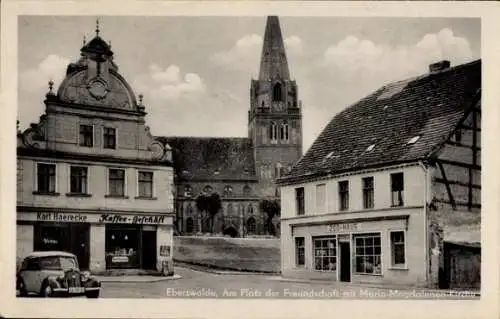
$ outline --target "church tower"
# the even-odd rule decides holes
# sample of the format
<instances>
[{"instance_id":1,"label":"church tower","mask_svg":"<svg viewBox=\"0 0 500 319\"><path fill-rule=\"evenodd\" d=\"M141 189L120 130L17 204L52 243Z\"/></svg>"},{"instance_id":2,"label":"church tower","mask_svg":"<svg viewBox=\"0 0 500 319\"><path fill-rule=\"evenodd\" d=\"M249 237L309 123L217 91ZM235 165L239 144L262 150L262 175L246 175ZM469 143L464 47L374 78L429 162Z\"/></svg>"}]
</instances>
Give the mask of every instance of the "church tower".
<instances>
[{"instance_id":1,"label":"church tower","mask_svg":"<svg viewBox=\"0 0 500 319\"><path fill-rule=\"evenodd\" d=\"M252 78L250 92L250 107L248 121L249 138L253 141L256 170L261 186L261 196L279 196L275 183L276 179L286 174L291 167L302 155L302 120L301 103L298 98L298 89L295 81L290 78L286 53L278 16L268 16L266 25L261 58L259 76L257 80Z\"/></svg>"}]
</instances>

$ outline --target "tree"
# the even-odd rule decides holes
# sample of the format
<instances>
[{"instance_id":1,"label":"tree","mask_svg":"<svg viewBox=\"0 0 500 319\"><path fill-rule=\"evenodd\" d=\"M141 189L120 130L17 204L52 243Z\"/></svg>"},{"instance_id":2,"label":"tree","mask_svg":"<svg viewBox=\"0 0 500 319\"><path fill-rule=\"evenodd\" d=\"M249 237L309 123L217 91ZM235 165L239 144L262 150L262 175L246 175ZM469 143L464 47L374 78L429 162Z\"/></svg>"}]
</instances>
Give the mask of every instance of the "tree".
<instances>
[{"instance_id":1,"label":"tree","mask_svg":"<svg viewBox=\"0 0 500 319\"><path fill-rule=\"evenodd\" d=\"M280 215L280 202L277 200L271 200L265 199L260 202L259 205L260 210L266 213L267 217L266 222L266 228L269 234L275 236L276 234L275 228L272 222L273 218Z\"/></svg>"},{"instance_id":2,"label":"tree","mask_svg":"<svg viewBox=\"0 0 500 319\"><path fill-rule=\"evenodd\" d=\"M213 193L209 195L204 194L200 194L196 199L196 206L199 212L205 212L209 214L210 222L210 227L212 234L214 231L214 219L217 214L221 210L222 206L222 202L220 197L217 193Z\"/></svg>"}]
</instances>

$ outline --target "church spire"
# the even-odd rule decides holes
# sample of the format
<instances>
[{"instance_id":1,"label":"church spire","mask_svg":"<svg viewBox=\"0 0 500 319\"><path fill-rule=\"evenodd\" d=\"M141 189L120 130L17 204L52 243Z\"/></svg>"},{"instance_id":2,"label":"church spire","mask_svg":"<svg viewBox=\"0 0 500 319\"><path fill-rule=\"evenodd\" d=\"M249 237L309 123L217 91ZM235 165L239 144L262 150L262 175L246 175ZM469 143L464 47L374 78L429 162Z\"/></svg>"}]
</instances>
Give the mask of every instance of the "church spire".
<instances>
[{"instance_id":1,"label":"church spire","mask_svg":"<svg viewBox=\"0 0 500 319\"><path fill-rule=\"evenodd\" d=\"M259 80L267 80L275 77L279 75L280 78L284 80L290 80L288 65L284 44L279 21L278 16L268 16L266 25L264 38L261 59L259 76Z\"/></svg>"}]
</instances>

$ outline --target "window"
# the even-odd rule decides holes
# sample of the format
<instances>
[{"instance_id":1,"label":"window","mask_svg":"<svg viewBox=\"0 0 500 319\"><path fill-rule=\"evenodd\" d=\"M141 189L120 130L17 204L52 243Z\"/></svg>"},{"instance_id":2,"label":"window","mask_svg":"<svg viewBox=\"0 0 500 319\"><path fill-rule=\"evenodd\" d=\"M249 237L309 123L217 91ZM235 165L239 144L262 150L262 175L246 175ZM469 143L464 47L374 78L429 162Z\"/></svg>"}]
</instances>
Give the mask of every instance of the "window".
<instances>
[{"instance_id":1,"label":"window","mask_svg":"<svg viewBox=\"0 0 500 319\"><path fill-rule=\"evenodd\" d=\"M189 217L188 217L186 221L186 232L188 233L192 233L194 229L194 225L193 218Z\"/></svg>"},{"instance_id":2,"label":"window","mask_svg":"<svg viewBox=\"0 0 500 319\"><path fill-rule=\"evenodd\" d=\"M403 206L404 202L404 197L403 199L404 191L404 177L403 173L394 173L396 174L391 174L391 200L392 206Z\"/></svg>"},{"instance_id":3,"label":"window","mask_svg":"<svg viewBox=\"0 0 500 319\"><path fill-rule=\"evenodd\" d=\"M141 225L117 225L107 224L105 228L105 260L107 269L116 268L138 268L140 265L140 251L141 229Z\"/></svg>"},{"instance_id":4,"label":"window","mask_svg":"<svg viewBox=\"0 0 500 319\"><path fill-rule=\"evenodd\" d=\"M88 168L86 167L76 167L72 166L70 169L70 192L72 193L83 194L87 194L88 192L88 187L87 189L88 181Z\"/></svg>"},{"instance_id":5,"label":"window","mask_svg":"<svg viewBox=\"0 0 500 319\"><path fill-rule=\"evenodd\" d=\"M138 175L138 184L139 188L138 191L138 195L139 197L152 198L153 196L153 172L149 172L139 171Z\"/></svg>"},{"instance_id":6,"label":"window","mask_svg":"<svg viewBox=\"0 0 500 319\"><path fill-rule=\"evenodd\" d=\"M305 264L305 241L304 237L296 237L295 240L295 247L296 265L299 266L304 266Z\"/></svg>"},{"instance_id":7,"label":"window","mask_svg":"<svg viewBox=\"0 0 500 319\"><path fill-rule=\"evenodd\" d=\"M273 88L273 101L282 101L283 99L282 92L282 88L280 83L276 83Z\"/></svg>"},{"instance_id":8,"label":"window","mask_svg":"<svg viewBox=\"0 0 500 319\"><path fill-rule=\"evenodd\" d=\"M211 194L213 189L211 186L208 185L204 187L203 192L206 194Z\"/></svg>"},{"instance_id":9,"label":"window","mask_svg":"<svg viewBox=\"0 0 500 319\"><path fill-rule=\"evenodd\" d=\"M367 178L363 178L362 183L363 181L363 207L366 209L373 208L374 206L374 178L372 177L365 177Z\"/></svg>"},{"instance_id":10,"label":"window","mask_svg":"<svg viewBox=\"0 0 500 319\"><path fill-rule=\"evenodd\" d=\"M254 211L253 207L250 203L247 209L247 213L249 214L253 214L254 212Z\"/></svg>"},{"instance_id":11,"label":"window","mask_svg":"<svg viewBox=\"0 0 500 319\"><path fill-rule=\"evenodd\" d=\"M355 251L355 272L362 274L381 274L381 243L380 234L361 234L357 235L354 235Z\"/></svg>"},{"instance_id":12,"label":"window","mask_svg":"<svg viewBox=\"0 0 500 319\"><path fill-rule=\"evenodd\" d=\"M93 126L91 125L80 125L80 141L79 139L80 146L89 147L93 147Z\"/></svg>"},{"instance_id":13,"label":"window","mask_svg":"<svg viewBox=\"0 0 500 319\"><path fill-rule=\"evenodd\" d=\"M281 169L282 167L280 163L277 163L275 167L275 178L277 179L281 177L281 171L282 173Z\"/></svg>"},{"instance_id":14,"label":"window","mask_svg":"<svg viewBox=\"0 0 500 319\"><path fill-rule=\"evenodd\" d=\"M407 144L415 144L420 138L420 136L417 136L413 137L409 140L408 140Z\"/></svg>"},{"instance_id":15,"label":"window","mask_svg":"<svg viewBox=\"0 0 500 319\"><path fill-rule=\"evenodd\" d=\"M56 164L41 164L41 163L37 165L37 191L41 193L55 193L56 173Z\"/></svg>"},{"instance_id":16,"label":"window","mask_svg":"<svg viewBox=\"0 0 500 319\"><path fill-rule=\"evenodd\" d=\"M269 139L272 141L276 141L278 137L278 130L277 126L275 122L271 122L269 129Z\"/></svg>"},{"instance_id":17,"label":"window","mask_svg":"<svg viewBox=\"0 0 500 319\"><path fill-rule=\"evenodd\" d=\"M247 184L243 189L243 192L245 196L247 196L251 195L252 190L251 189Z\"/></svg>"},{"instance_id":18,"label":"window","mask_svg":"<svg viewBox=\"0 0 500 319\"><path fill-rule=\"evenodd\" d=\"M326 185L324 184L319 184L317 185L316 186L316 214L321 214L325 213L325 205L326 189Z\"/></svg>"},{"instance_id":19,"label":"window","mask_svg":"<svg viewBox=\"0 0 500 319\"><path fill-rule=\"evenodd\" d=\"M189 185L185 185L184 190L184 196L187 197L191 197L192 195L192 187Z\"/></svg>"},{"instance_id":20,"label":"window","mask_svg":"<svg viewBox=\"0 0 500 319\"><path fill-rule=\"evenodd\" d=\"M289 139L288 128L288 124L289 123L285 122L280 125L280 139L286 141Z\"/></svg>"},{"instance_id":21,"label":"window","mask_svg":"<svg viewBox=\"0 0 500 319\"><path fill-rule=\"evenodd\" d=\"M336 271L336 238L324 238L318 239L313 239L314 245L313 249L314 259L314 269L324 271Z\"/></svg>"},{"instance_id":22,"label":"window","mask_svg":"<svg viewBox=\"0 0 500 319\"><path fill-rule=\"evenodd\" d=\"M342 211L350 209L349 208L349 186L348 181L341 181L338 183L339 189L339 201L340 205L339 209Z\"/></svg>"},{"instance_id":23,"label":"window","mask_svg":"<svg viewBox=\"0 0 500 319\"><path fill-rule=\"evenodd\" d=\"M300 187L295 189L296 201L296 207L297 215L304 215L305 213L304 191L304 187Z\"/></svg>"},{"instance_id":24,"label":"window","mask_svg":"<svg viewBox=\"0 0 500 319\"><path fill-rule=\"evenodd\" d=\"M256 231L256 222L255 218L251 217L249 218L248 219L246 224L247 228L247 233L252 234L254 234Z\"/></svg>"},{"instance_id":25,"label":"window","mask_svg":"<svg viewBox=\"0 0 500 319\"><path fill-rule=\"evenodd\" d=\"M115 149L116 147L116 130L115 128L111 128L105 127L104 130L104 136L103 147L106 148L111 149Z\"/></svg>"},{"instance_id":26,"label":"window","mask_svg":"<svg viewBox=\"0 0 500 319\"><path fill-rule=\"evenodd\" d=\"M460 143L461 143L462 139L462 133L461 129L457 129L454 133L454 136L453 137L455 142Z\"/></svg>"},{"instance_id":27,"label":"window","mask_svg":"<svg viewBox=\"0 0 500 319\"><path fill-rule=\"evenodd\" d=\"M225 196L229 196L233 194L232 193L233 190L231 186L227 185L228 186L225 186L224 190L224 194Z\"/></svg>"},{"instance_id":28,"label":"window","mask_svg":"<svg viewBox=\"0 0 500 319\"><path fill-rule=\"evenodd\" d=\"M125 194L125 170L121 169L109 169L109 195L112 196L124 196Z\"/></svg>"},{"instance_id":29,"label":"window","mask_svg":"<svg viewBox=\"0 0 500 319\"><path fill-rule=\"evenodd\" d=\"M390 234L391 243L392 261L392 266L397 266L401 267L405 265L405 235L404 231L392 231Z\"/></svg>"}]
</instances>

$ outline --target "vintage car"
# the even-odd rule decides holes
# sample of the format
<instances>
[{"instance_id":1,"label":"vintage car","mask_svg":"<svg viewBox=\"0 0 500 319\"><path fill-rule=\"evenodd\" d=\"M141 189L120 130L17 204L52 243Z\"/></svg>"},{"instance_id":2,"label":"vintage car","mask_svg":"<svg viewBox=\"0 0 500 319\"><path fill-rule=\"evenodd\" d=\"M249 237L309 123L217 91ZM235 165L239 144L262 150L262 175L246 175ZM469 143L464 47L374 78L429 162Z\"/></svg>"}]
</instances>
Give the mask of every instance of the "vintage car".
<instances>
[{"instance_id":1,"label":"vintage car","mask_svg":"<svg viewBox=\"0 0 500 319\"><path fill-rule=\"evenodd\" d=\"M85 271L81 273L76 256L68 252L56 251L41 251L31 253L24 258L16 277L16 286L20 296L26 296L30 293L35 293L44 297L66 297L78 295L84 295L89 298L98 298L101 287L101 282Z\"/></svg>"}]
</instances>

